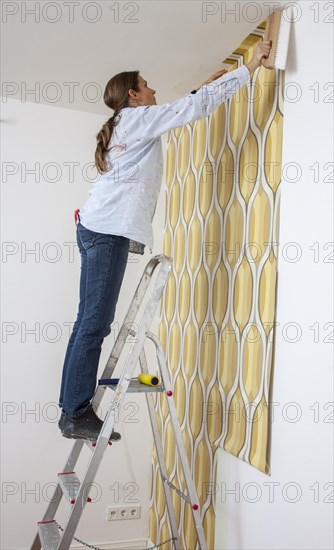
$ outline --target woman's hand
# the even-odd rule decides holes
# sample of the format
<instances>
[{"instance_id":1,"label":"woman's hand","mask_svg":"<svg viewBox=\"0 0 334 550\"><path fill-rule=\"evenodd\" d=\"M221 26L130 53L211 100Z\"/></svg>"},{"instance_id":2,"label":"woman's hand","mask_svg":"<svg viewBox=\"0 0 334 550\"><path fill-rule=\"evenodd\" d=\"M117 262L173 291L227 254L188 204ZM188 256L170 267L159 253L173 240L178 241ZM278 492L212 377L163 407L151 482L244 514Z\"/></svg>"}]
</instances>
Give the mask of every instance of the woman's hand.
<instances>
[{"instance_id":1,"label":"woman's hand","mask_svg":"<svg viewBox=\"0 0 334 550\"><path fill-rule=\"evenodd\" d=\"M257 42L252 60L246 65L249 69L251 71L252 71L261 66L263 57L268 58L270 53L272 43L271 39L266 41L261 41Z\"/></svg>"},{"instance_id":2,"label":"woman's hand","mask_svg":"<svg viewBox=\"0 0 334 550\"><path fill-rule=\"evenodd\" d=\"M254 54L252 60L246 66L252 71L261 66L263 57L267 58L269 57L272 41L268 40L269 41L259 41L256 45ZM208 84L214 81L228 72L227 69L221 69L215 73L206 81L201 86Z\"/></svg>"}]
</instances>

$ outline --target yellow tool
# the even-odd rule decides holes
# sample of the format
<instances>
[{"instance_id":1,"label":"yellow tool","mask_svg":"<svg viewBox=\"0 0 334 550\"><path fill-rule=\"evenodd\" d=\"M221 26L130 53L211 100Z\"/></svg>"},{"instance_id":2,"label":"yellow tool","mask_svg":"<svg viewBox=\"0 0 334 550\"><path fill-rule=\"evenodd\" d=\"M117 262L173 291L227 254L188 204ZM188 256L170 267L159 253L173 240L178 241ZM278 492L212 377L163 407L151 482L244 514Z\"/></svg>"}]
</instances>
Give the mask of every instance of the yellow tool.
<instances>
[{"instance_id":1,"label":"yellow tool","mask_svg":"<svg viewBox=\"0 0 334 550\"><path fill-rule=\"evenodd\" d=\"M157 385L159 383L159 379L157 376L150 374L144 373L140 373L138 376L138 381L146 385L153 386Z\"/></svg>"}]
</instances>

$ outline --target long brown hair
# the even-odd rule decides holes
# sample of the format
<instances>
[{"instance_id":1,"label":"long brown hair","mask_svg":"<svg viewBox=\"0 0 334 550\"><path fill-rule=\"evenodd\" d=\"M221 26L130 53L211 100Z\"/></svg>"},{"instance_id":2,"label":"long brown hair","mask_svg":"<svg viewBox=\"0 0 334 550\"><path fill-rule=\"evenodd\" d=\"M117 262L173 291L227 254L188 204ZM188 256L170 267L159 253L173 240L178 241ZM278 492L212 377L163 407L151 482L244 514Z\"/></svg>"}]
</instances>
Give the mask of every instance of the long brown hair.
<instances>
[{"instance_id":1,"label":"long brown hair","mask_svg":"<svg viewBox=\"0 0 334 550\"><path fill-rule=\"evenodd\" d=\"M117 74L110 79L106 86L104 94L104 103L109 107L114 110L112 117L107 120L97 135L97 145L95 153L95 165L99 173L102 174L108 171L107 161L105 157L107 152L109 152L113 147L108 148L109 143L113 133L113 129L119 122L121 114L121 109L129 106L129 97L128 92L130 88L137 92L139 91L138 80L139 70L134 71L124 72Z\"/></svg>"}]
</instances>

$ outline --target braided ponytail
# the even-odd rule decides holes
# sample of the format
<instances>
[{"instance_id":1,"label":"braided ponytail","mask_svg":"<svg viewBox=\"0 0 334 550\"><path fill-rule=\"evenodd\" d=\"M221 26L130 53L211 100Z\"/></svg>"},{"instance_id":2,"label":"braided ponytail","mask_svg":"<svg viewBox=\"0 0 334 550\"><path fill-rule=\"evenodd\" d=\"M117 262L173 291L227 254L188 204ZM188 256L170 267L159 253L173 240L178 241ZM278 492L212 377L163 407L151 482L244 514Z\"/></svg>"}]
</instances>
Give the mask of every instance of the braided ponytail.
<instances>
[{"instance_id":1,"label":"braided ponytail","mask_svg":"<svg viewBox=\"0 0 334 550\"><path fill-rule=\"evenodd\" d=\"M113 116L105 122L102 128L98 133L96 137L97 143L95 154L95 165L99 173L102 174L106 172L110 169L107 162L107 154L113 147L108 148L113 134L113 130L120 120L122 108L127 107L129 99L128 91L131 89L138 92L139 91L138 80L139 71L133 71L116 74L107 84L104 93L104 101L106 105L114 110Z\"/></svg>"}]
</instances>

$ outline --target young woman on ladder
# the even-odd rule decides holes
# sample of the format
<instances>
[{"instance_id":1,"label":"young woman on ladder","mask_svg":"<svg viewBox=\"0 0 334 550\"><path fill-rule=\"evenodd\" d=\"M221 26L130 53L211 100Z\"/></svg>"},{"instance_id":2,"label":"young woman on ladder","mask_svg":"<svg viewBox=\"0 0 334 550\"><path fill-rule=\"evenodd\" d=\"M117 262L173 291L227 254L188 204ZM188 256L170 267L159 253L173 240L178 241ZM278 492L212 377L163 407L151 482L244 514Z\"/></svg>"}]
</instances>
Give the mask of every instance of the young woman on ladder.
<instances>
[{"instance_id":1,"label":"young woman on ladder","mask_svg":"<svg viewBox=\"0 0 334 550\"><path fill-rule=\"evenodd\" d=\"M129 252L143 254L145 245L149 247L152 255L153 241L152 222L160 189L163 170L161 135L175 128L208 116L221 104L231 97L250 80L250 73L260 66L263 57L268 57L270 50L270 41L257 43L254 55L250 63L230 72L218 71L202 86L197 94L195 90L184 97L170 103L157 106L155 92L137 71L123 72L116 75L107 83L104 94L104 103L114 111L113 116L104 124L97 136L95 164L99 174L82 209L76 212L76 236L81 259L80 298L77 316L67 348L63 368L59 402L62 414L58 424L63 436L68 438L97 440L103 422L93 411L91 401L96 389L96 378L103 340L110 333ZM114 441L121 439L121 435L114 430L110 439Z\"/></svg>"}]
</instances>

